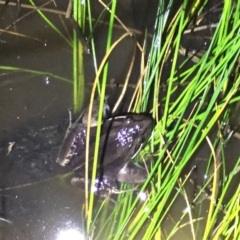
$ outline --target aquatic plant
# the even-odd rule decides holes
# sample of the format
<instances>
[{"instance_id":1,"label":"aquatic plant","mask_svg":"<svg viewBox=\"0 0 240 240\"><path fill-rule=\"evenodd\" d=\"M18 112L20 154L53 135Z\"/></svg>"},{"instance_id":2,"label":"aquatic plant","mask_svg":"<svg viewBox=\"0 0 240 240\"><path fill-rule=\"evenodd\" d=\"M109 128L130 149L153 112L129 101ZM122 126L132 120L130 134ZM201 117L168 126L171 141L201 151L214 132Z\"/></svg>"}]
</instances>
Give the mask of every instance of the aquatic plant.
<instances>
[{"instance_id":1,"label":"aquatic plant","mask_svg":"<svg viewBox=\"0 0 240 240\"><path fill-rule=\"evenodd\" d=\"M230 185L239 170L240 159L238 159L231 170L227 171L227 164L224 152L228 141L227 125L229 121L229 112L233 103L239 101L238 91L240 82L239 73L239 56L240 46L239 31L240 20L239 15L240 5L237 1L225 2L219 5L220 17L218 23L210 27L212 34L201 54L189 52L182 47L182 39L184 34L209 28L204 26L197 28L196 21L202 21L206 10L207 1L185 1L179 5L174 1L163 2L159 0L154 32L149 53L142 48L142 59L148 59L141 63L142 69L135 90L132 101L136 105L130 105L129 110L134 111L148 111L150 103L152 116L158 121L148 145L140 155L144 159L149 158L153 159L148 178L140 190L149 192L143 204L133 193L128 192L120 194L116 204L110 214L106 206L109 201L104 201L97 215L93 215L94 203L94 195L90 193L90 199L87 210L87 230L89 235L96 239L137 239L171 239L183 229L188 229L190 239L238 239L240 235L239 220L239 185L235 187L235 191L226 202ZM193 200L185 188L190 181L195 168L191 169L186 175L181 174L204 142L210 150L206 172L209 176L201 186L194 186L195 196ZM110 15L110 19L106 55L99 67L94 84L100 84L101 100L105 94L106 78L108 67L106 60L115 43L111 43L113 25L113 21L119 21L115 13L117 1L112 1L109 8L100 1ZM181 196L185 201L187 209L181 209L179 219L173 219L169 213ZM206 214L201 213L203 194L208 200L205 207ZM170 217L173 221L170 229L166 229L166 222ZM103 79L98 77L103 66ZM167 65L169 69L168 74L163 74ZM95 171L97 164L96 157L99 150L96 150L95 161ZM131 35L131 31L126 28L126 35ZM190 26L190 30L185 30Z\"/></svg>"}]
</instances>

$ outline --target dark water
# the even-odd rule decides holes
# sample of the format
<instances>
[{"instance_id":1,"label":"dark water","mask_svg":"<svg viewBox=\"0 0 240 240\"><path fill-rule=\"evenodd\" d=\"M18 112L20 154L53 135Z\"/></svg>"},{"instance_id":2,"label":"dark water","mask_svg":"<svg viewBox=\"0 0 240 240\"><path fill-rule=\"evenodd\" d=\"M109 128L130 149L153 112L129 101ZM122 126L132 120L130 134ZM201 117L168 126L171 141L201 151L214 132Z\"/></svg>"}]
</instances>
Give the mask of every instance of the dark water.
<instances>
[{"instance_id":1,"label":"dark water","mask_svg":"<svg viewBox=\"0 0 240 240\"><path fill-rule=\"evenodd\" d=\"M10 222L0 221L0 239L57 239L60 230L71 227L81 229L81 215L82 193L72 187L69 182L58 177L68 170L61 168L55 164L56 154L65 130L64 118L67 117L67 110L71 105L72 95L71 97L72 84L61 81L48 74L39 75L18 71L9 71L2 69L0 75L0 134L1 138L0 197L0 216ZM72 61L71 47L60 37L34 12L26 16L31 11L23 6L19 16L24 18L8 30L31 36L26 38L5 33L0 34L0 62L1 66L10 66L52 73L67 79L71 82L72 75L71 71ZM0 24L0 28L4 29L16 19L16 7L8 7L4 12ZM59 17L54 14L46 14L53 22L66 36ZM13 151L7 156L8 142L16 142ZM67 21L63 19L70 34L71 30ZM53 3L45 7L54 8ZM67 5L58 7L64 9Z\"/></svg>"},{"instance_id":2,"label":"dark water","mask_svg":"<svg viewBox=\"0 0 240 240\"><path fill-rule=\"evenodd\" d=\"M84 224L82 218L82 208L84 201L84 193L70 185L71 173L69 169L58 166L55 162L56 156L68 123L68 114L67 109L72 106L72 47L50 27L35 11L28 15L31 10L23 5L19 17L24 17L21 21L10 27L9 31L17 32L29 36L28 38L7 33L0 32L0 66L12 66L20 68L46 72L46 74L40 75L17 70L11 71L0 69L0 176L0 219L0 239L58 240L59 233L63 230L70 229L76 229L83 234ZM114 51L110 59L110 66L108 79L115 79L116 85L107 87L107 92L110 96L110 105L115 102L121 90L120 84L124 81L132 55L134 40L127 37ZM140 4L136 1L119 1L118 8L119 16L127 26L143 30L147 27L151 32L153 23L152 15L148 20L145 15L155 7L144 3ZM167 232L171 231L186 205L183 199L179 198L176 202L163 225ZM59 16L52 13L45 13L54 24L69 40L72 34L72 27L63 15ZM105 39L107 31L107 26L103 24L95 30L94 35L99 62L104 53ZM86 94L83 98L86 104L88 101L88 95L91 90L91 85L95 75L91 56L85 56L86 64L85 69L86 77L85 82ZM0 29L4 29L17 19L17 9L14 5L5 8L1 16ZM196 161L192 162L186 172L194 165L198 166L199 182L205 170L206 160L210 151L204 146L196 157ZM240 140L232 139L227 149L228 158L232 165L239 155L238 146ZM180 230L176 239L191 239L190 229L185 228ZM62 11L66 10L68 1L56 1L57 8ZM96 1L93 5L94 16L98 16L101 11L101 5ZM131 78L130 83L135 85L138 75L138 64L136 64L134 73ZM114 41L125 32L117 27L114 36ZM60 80L47 73L51 73L66 79L70 82ZM9 142L15 142L13 149L8 155ZM134 89L129 84L127 96L131 96ZM55 9L54 3L50 3L44 7ZM126 106L122 104L120 111L126 110ZM45 3L42 1L38 1L38 6ZM190 185L190 192L193 191Z\"/></svg>"}]
</instances>

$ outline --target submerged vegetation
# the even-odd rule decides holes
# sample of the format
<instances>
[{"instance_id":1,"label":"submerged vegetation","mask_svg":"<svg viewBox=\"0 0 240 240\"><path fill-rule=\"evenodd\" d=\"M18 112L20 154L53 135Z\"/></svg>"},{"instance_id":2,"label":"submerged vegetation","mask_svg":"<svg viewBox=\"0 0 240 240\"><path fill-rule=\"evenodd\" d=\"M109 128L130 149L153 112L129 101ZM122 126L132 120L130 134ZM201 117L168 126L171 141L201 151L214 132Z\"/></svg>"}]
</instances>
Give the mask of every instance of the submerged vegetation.
<instances>
[{"instance_id":1,"label":"submerged vegetation","mask_svg":"<svg viewBox=\"0 0 240 240\"><path fill-rule=\"evenodd\" d=\"M89 29L90 35L89 42L95 70L95 75L90 100L91 104L98 91L100 102L96 143L100 138L100 126L105 95L109 94L106 89L109 84L109 57L119 43L127 38L132 38L134 43L133 55L129 64L129 68L119 99L113 109L115 113L129 86L129 79L132 72L134 61L139 61L139 75L135 82L128 109L132 112L150 112L157 121L149 143L139 155L137 161L148 161L148 177L137 193L129 191L119 194L114 205L110 198L106 198L98 209L95 208L96 201L95 196L86 189L84 212L86 223L86 234L93 239L175 239L181 235L188 239L240 239L239 217L240 213L240 187L239 182L240 158L230 160L226 152L230 140L239 141L232 130L238 130L238 121L234 126L230 125L233 106L237 105L240 98L239 93L240 77L239 73L240 61L240 1L225 1L210 8L210 1L203 0L197 1L158 1L153 32L142 33L143 39L135 37L136 31L125 26L123 19L119 19L117 9L119 1L113 0L107 5L99 0L103 10L96 21L92 16L92 2L88 0L83 4L73 0L73 16L84 30ZM76 109L81 108L85 86L83 61L84 63L83 47L74 32L73 43L73 70L74 82L73 87L74 105ZM107 37L105 48L105 55L99 64L93 32L107 13L109 17ZM188 48L185 43L188 36L194 36L192 42L202 36L199 47ZM96 145L92 181L96 178L98 143ZM209 24L206 15L215 12L218 19L215 23ZM125 31L117 40L113 37L116 26L120 27ZM202 148L206 153L202 164L193 160L201 157ZM1 70L16 70L15 66L0 66ZM42 18L50 24L49 20L44 17L44 9L39 9ZM204 167L200 174L195 173L203 163ZM21 69L36 74L46 74L41 72ZM140 193L145 195L144 202L140 198ZM68 80L59 76L59 80ZM68 42L65 36L59 33ZM140 57L135 57L138 52ZM207 177L203 178L204 173Z\"/></svg>"}]
</instances>

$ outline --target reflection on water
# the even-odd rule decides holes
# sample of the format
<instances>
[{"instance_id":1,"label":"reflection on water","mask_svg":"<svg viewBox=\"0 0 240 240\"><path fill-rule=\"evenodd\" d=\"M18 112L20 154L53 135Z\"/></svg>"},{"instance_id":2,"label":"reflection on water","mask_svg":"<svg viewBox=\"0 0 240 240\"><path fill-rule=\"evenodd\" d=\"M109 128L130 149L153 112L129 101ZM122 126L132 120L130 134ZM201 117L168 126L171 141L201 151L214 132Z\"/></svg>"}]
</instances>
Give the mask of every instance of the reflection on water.
<instances>
[{"instance_id":1,"label":"reflection on water","mask_svg":"<svg viewBox=\"0 0 240 240\"><path fill-rule=\"evenodd\" d=\"M13 224L2 224L1 233L2 239L21 239L57 239L52 237L57 235L61 229L67 229L71 228L82 229L82 223L80 206L84 203L81 200L81 193L67 184L64 185L58 177L56 179L30 185L29 187L21 187L17 189L10 190L5 192L4 201L1 197L1 207L4 212L4 214Z\"/></svg>"},{"instance_id":2,"label":"reflection on water","mask_svg":"<svg viewBox=\"0 0 240 240\"><path fill-rule=\"evenodd\" d=\"M86 239L83 234L78 230L80 229L65 229L67 230L62 230L60 231L56 240L69 240L67 239L76 240L84 240Z\"/></svg>"}]
</instances>

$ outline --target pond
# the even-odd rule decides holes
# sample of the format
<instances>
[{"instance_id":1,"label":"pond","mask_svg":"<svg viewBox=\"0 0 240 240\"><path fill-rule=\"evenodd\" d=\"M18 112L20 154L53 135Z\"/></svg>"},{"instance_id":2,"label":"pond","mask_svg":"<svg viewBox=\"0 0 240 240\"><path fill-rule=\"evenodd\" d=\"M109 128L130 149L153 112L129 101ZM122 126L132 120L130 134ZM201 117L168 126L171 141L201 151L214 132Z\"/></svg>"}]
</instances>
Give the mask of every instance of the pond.
<instances>
[{"instance_id":1,"label":"pond","mask_svg":"<svg viewBox=\"0 0 240 240\"><path fill-rule=\"evenodd\" d=\"M44 14L62 34L62 36L49 25L28 1L21 1L21 8L10 1L7 6L1 0L0 24L0 155L0 239L51 240L70 239L70 234L66 238L62 237L68 230L77 235L73 239L84 239L85 226L83 208L85 201L85 192L71 185L72 172L70 168L61 166L55 162L69 122L68 109L73 107L73 86L72 82L73 74L73 58L71 42L73 28L70 22L65 17L68 1L35 1L36 6L41 6ZM111 109L121 93L132 58L134 50L135 40L129 37L121 42L110 56L109 61L108 82L106 93L109 97L108 101ZM118 4L118 15L120 19L124 20L124 24L135 31L137 39L144 40L144 30L148 28L150 40L153 29L157 1L153 1L149 5L147 0L141 2L120 0ZM195 176L195 185L202 183L210 151L206 141L196 154L192 162L187 165L182 177L196 167ZM95 73L92 55L84 54L84 92L82 108L88 104ZM108 21L108 13L96 28L93 35L95 41L97 60L99 64L105 54L105 45L108 26L104 20ZM165 230L166 236L170 232L186 207L186 203L184 197L179 197L173 205L162 226ZM129 102L134 92L139 75L140 62L135 62L126 93L121 105L117 110L118 113L127 112ZM239 140L233 137L227 146L226 151L229 170L235 162L239 155ZM189 46L190 51L205 44L205 40L198 36L193 36L194 44L189 34L188 38L183 38L183 46ZM171 239L192 239L190 226L179 230ZM103 8L98 1L94 0L92 6L93 17L97 19ZM113 42L126 32L117 24L114 29ZM189 183L186 187L189 194L194 198L195 188L194 184ZM111 212L116 203L111 202L107 212ZM102 200L96 202L96 209L101 206ZM198 217L206 216L203 209ZM234 183L233 192L238 183L237 178ZM139 60L141 56L138 52L135 59ZM141 229L139 239L141 239L141 234L146 229ZM215 128L211 134L217 133ZM162 76L168 75L168 70Z\"/></svg>"}]
</instances>

